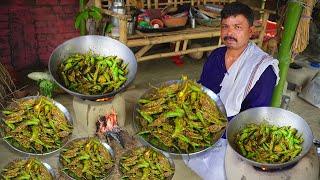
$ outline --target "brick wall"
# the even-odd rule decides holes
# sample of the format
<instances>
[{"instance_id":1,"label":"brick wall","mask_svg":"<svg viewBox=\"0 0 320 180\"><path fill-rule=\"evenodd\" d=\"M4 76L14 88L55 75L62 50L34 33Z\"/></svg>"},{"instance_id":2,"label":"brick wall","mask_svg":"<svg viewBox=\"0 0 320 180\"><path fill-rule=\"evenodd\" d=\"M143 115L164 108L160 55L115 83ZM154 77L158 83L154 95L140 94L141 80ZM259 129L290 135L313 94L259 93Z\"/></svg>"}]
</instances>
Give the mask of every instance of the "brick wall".
<instances>
[{"instance_id":1,"label":"brick wall","mask_svg":"<svg viewBox=\"0 0 320 180\"><path fill-rule=\"evenodd\" d=\"M45 66L46 68L51 53L57 46L68 39L78 36L79 32L74 29L74 19L79 7L78 0L1 0L0 5L0 61L8 67L17 70L22 70L34 66Z\"/></svg>"}]
</instances>

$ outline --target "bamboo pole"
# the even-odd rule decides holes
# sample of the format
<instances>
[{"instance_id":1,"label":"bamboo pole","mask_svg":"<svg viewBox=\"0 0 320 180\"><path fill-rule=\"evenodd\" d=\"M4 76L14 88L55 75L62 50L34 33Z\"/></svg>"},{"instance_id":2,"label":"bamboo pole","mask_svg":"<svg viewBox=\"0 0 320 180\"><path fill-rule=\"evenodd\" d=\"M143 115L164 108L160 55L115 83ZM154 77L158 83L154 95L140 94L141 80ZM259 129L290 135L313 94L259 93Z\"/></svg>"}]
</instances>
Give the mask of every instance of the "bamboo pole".
<instances>
[{"instance_id":1,"label":"bamboo pole","mask_svg":"<svg viewBox=\"0 0 320 180\"><path fill-rule=\"evenodd\" d=\"M155 0L154 6L156 10L157 9L159 8L159 4L158 0Z\"/></svg>"},{"instance_id":2,"label":"bamboo pole","mask_svg":"<svg viewBox=\"0 0 320 180\"><path fill-rule=\"evenodd\" d=\"M280 107L283 92L289 66L289 65L291 61L291 49L292 43L294 39L295 33L298 25L302 10L302 6L298 3L293 1L289 1L288 4L286 18L284 25L284 30L279 49L279 54L278 56L280 72L279 71L280 79L278 83L273 92L272 103L270 104L274 107Z\"/></svg>"},{"instance_id":3,"label":"bamboo pole","mask_svg":"<svg viewBox=\"0 0 320 180\"><path fill-rule=\"evenodd\" d=\"M195 52L201 52L210 51L220 46L207 46L209 47L194 48L183 51L177 52L162 53L146 56L142 57L137 59L137 61L144 61L154 59L168 57L180 55L187 54Z\"/></svg>"},{"instance_id":4,"label":"bamboo pole","mask_svg":"<svg viewBox=\"0 0 320 180\"><path fill-rule=\"evenodd\" d=\"M143 47L134 55L138 58L142 57L145 53L153 47L153 45L148 45Z\"/></svg>"},{"instance_id":5,"label":"bamboo pole","mask_svg":"<svg viewBox=\"0 0 320 180\"><path fill-rule=\"evenodd\" d=\"M127 21L122 19L119 19L119 41L123 43L124 44L128 43L127 42Z\"/></svg>"},{"instance_id":6,"label":"bamboo pole","mask_svg":"<svg viewBox=\"0 0 320 180\"><path fill-rule=\"evenodd\" d=\"M184 40L183 46L182 50L185 51L187 49L188 41L189 40Z\"/></svg>"},{"instance_id":7,"label":"bamboo pole","mask_svg":"<svg viewBox=\"0 0 320 180\"><path fill-rule=\"evenodd\" d=\"M220 36L220 31L214 31L210 32L203 32L195 34L186 34L174 35L158 37L154 37L146 39L133 39L128 41L127 44L128 47L143 46L148 45L152 45L157 44L166 43L184 40L189 39L193 39L208 38L218 36Z\"/></svg>"},{"instance_id":8,"label":"bamboo pole","mask_svg":"<svg viewBox=\"0 0 320 180\"><path fill-rule=\"evenodd\" d=\"M265 35L266 28L268 19L269 19L269 13L265 12L262 17L262 28L259 34L259 38L257 39L259 39L258 44L259 47L262 47L264 35Z\"/></svg>"},{"instance_id":9,"label":"bamboo pole","mask_svg":"<svg viewBox=\"0 0 320 180\"><path fill-rule=\"evenodd\" d=\"M180 45L181 41L177 41L176 44L175 48L175 52L178 52L180 48Z\"/></svg>"},{"instance_id":10,"label":"bamboo pole","mask_svg":"<svg viewBox=\"0 0 320 180\"><path fill-rule=\"evenodd\" d=\"M150 9L151 9L151 0L147 0L147 8Z\"/></svg>"}]
</instances>

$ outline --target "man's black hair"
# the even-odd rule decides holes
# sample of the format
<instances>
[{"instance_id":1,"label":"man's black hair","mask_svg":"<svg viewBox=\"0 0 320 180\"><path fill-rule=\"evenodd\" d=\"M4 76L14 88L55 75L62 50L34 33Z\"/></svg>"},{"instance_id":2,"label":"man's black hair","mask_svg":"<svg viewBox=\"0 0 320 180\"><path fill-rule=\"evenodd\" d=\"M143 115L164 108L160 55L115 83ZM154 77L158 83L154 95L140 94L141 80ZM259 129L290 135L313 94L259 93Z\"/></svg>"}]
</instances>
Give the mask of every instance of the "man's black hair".
<instances>
[{"instance_id":1,"label":"man's black hair","mask_svg":"<svg viewBox=\"0 0 320 180\"><path fill-rule=\"evenodd\" d=\"M254 15L253 11L250 7L245 4L238 2L231 2L233 3L226 4L222 10L221 13L221 19L225 19L231 16L243 15L247 19L250 26L254 25L253 24L254 19Z\"/></svg>"}]
</instances>

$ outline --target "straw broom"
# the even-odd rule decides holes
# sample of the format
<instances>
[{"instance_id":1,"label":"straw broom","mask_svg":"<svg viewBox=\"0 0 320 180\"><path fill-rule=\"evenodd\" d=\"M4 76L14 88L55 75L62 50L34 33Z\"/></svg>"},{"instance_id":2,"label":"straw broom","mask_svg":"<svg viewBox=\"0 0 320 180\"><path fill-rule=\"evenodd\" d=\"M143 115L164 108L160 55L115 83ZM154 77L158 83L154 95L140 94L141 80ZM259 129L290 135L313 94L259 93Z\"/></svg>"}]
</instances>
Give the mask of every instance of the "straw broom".
<instances>
[{"instance_id":1,"label":"straw broom","mask_svg":"<svg viewBox=\"0 0 320 180\"><path fill-rule=\"evenodd\" d=\"M0 106L4 107L3 106L3 102L4 103L6 99L11 97L15 95L13 94L16 90L15 84L14 83L9 73L1 63L0 64Z\"/></svg>"},{"instance_id":2,"label":"straw broom","mask_svg":"<svg viewBox=\"0 0 320 180\"><path fill-rule=\"evenodd\" d=\"M300 0L304 2L303 5L305 6L301 15L301 16L296 32L294 41L292 45L292 51L294 55L298 55L296 54L303 52L307 46L309 42L309 29L312 11L317 1L318 0Z\"/></svg>"}]
</instances>

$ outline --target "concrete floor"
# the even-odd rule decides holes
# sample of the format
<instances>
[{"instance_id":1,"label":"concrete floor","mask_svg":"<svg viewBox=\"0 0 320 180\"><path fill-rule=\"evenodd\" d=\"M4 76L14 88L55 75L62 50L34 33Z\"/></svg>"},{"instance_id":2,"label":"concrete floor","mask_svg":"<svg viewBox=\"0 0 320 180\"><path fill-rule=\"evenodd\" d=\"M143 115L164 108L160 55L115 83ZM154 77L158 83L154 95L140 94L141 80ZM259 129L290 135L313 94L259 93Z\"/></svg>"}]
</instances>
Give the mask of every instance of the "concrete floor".
<instances>
[{"instance_id":1,"label":"concrete floor","mask_svg":"<svg viewBox=\"0 0 320 180\"><path fill-rule=\"evenodd\" d=\"M123 96L126 101L126 107L132 108L142 91L141 90L148 88L150 84L155 84L169 80L178 79L183 75L187 75L191 79L199 79L201 73L204 60L193 60L186 57L182 66L178 66L173 63L169 58L164 59L141 62L138 65L138 70L136 78L132 84L127 90L128 91L123 92ZM315 138L320 139L320 110L317 108L307 103L303 100L297 97L295 93L291 91L290 98L291 96L291 101L289 105L289 110L293 111L301 116L307 121L311 128L313 132ZM185 166L182 160L178 158L179 159L175 159L176 169L176 173L173 179L200 179L197 175ZM4 148L3 143L0 143L0 157L5 157L0 159L0 167L3 167L4 163L9 161L11 155L14 157L15 153ZM61 97L58 101L66 106L72 106L72 97L68 96L64 97L64 103L61 102ZM132 113L126 115L126 120L132 118ZM127 109L126 112L132 112L133 109Z\"/></svg>"}]
</instances>

